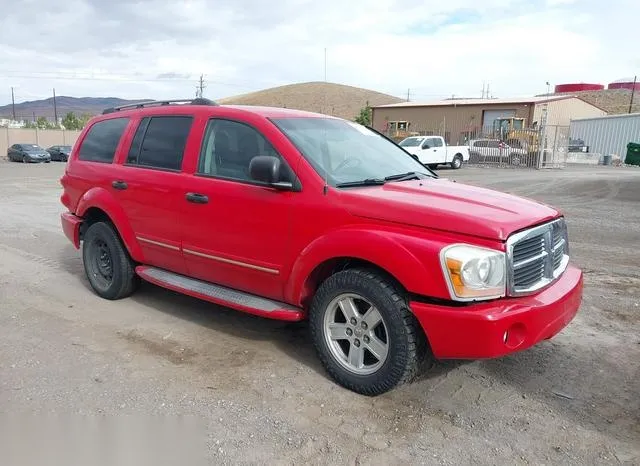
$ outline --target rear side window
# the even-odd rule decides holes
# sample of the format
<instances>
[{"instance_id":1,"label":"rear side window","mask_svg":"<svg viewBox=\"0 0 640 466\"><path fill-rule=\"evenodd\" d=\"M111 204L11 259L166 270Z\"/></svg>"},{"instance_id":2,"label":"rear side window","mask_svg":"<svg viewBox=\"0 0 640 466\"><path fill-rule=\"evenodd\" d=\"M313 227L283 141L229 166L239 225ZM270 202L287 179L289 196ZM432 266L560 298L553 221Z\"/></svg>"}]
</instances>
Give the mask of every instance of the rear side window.
<instances>
[{"instance_id":1,"label":"rear side window","mask_svg":"<svg viewBox=\"0 0 640 466\"><path fill-rule=\"evenodd\" d=\"M81 145L78 158L81 160L108 163L112 162L119 142L129 121L129 118L115 118L97 122L90 128Z\"/></svg>"},{"instance_id":2,"label":"rear side window","mask_svg":"<svg viewBox=\"0 0 640 466\"><path fill-rule=\"evenodd\" d=\"M191 116L160 116L158 117L148 117L141 120L131 145L127 159L127 164L170 170L180 170L186 144L193 120Z\"/></svg>"},{"instance_id":3,"label":"rear side window","mask_svg":"<svg viewBox=\"0 0 640 466\"><path fill-rule=\"evenodd\" d=\"M443 144L441 139L439 138L433 138L432 141L432 147L443 147Z\"/></svg>"}]
</instances>

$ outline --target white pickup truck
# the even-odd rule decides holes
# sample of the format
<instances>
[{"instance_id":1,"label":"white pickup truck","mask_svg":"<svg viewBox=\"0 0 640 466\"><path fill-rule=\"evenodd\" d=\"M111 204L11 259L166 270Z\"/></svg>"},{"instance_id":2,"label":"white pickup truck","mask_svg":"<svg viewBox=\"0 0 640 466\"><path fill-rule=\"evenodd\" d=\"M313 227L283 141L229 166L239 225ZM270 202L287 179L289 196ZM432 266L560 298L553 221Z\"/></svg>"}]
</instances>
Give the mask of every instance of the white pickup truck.
<instances>
[{"instance_id":1,"label":"white pickup truck","mask_svg":"<svg viewBox=\"0 0 640 466\"><path fill-rule=\"evenodd\" d=\"M417 156L420 162L424 165L434 168L441 164L448 164L455 169L459 169L463 163L469 160L469 146L447 146L443 138L439 136L412 136L406 138L399 143L406 151Z\"/></svg>"}]
</instances>

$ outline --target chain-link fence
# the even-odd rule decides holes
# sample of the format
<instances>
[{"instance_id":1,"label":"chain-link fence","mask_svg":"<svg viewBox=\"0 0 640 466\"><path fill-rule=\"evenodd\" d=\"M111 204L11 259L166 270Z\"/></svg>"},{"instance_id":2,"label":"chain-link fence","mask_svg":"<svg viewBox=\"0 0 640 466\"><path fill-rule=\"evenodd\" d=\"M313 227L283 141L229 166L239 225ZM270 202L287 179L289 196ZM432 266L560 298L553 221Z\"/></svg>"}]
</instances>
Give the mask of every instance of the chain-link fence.
<instances>
[{"instance_id":1,"label":"chain-link fence","mask_svg":"<svg viewBox=\"0 0 640 466\"><path fill-rule=\"evenodd\" d=\"M447 146L461 146L468 147L470 157L469 164L500 167L529 168L560 168L565 166L569 136L569 126L544 125L526 126L524 118L508 117L496 117L490 125L476 126L471 122L442 119L440 122L429 125L421 125L406 121L388 122L384 131L387 136L407 147L410 152L433 151L432 137L439 136L445 140Z\"/></svg>"}]
</instances>

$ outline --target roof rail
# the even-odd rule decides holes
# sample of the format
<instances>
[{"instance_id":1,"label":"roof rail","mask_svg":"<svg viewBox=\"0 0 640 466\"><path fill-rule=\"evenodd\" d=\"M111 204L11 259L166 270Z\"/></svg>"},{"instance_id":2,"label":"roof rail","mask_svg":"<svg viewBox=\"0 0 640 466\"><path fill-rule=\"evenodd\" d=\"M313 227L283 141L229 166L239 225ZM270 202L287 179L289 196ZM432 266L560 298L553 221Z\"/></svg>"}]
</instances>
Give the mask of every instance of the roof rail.
<instances>
[{"instance_id":1,"label":"roof rail","mask_svg":"<svg viewBox=\"0 0 640 466\"><path fill-rule=\"evenodd\" d=\"M194 105L204 105L217 106L218 104L214 101L204 98L197 98L193 99L182 99L160 100L146 101L114 107L103 110L102 114L107 114L116 112L120 110L146 108L146 107L170 105L178 103Z\"/></svg>"}]
</instances>

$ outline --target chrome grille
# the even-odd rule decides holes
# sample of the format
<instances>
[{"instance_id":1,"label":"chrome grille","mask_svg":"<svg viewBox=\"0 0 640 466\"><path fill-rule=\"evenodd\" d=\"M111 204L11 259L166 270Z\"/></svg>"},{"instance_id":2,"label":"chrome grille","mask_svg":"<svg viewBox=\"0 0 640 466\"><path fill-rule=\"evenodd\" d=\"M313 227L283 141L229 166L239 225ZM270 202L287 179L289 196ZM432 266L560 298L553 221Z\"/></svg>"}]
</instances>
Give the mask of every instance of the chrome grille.
<instances>
[{"instance_id":1,"label":"chrome grille","mask_svg":"<svg viewBox=\"0 0 640 466\"><path fill-rule=\"evenodd\" d=\"M565 270L569 260L568 242L566 225L563 218L513 235L507 240L507 249L509 269L509 275L508 290L510 295L515 296L536 292L556 280Z\"/></svg>"}]
</instances>

